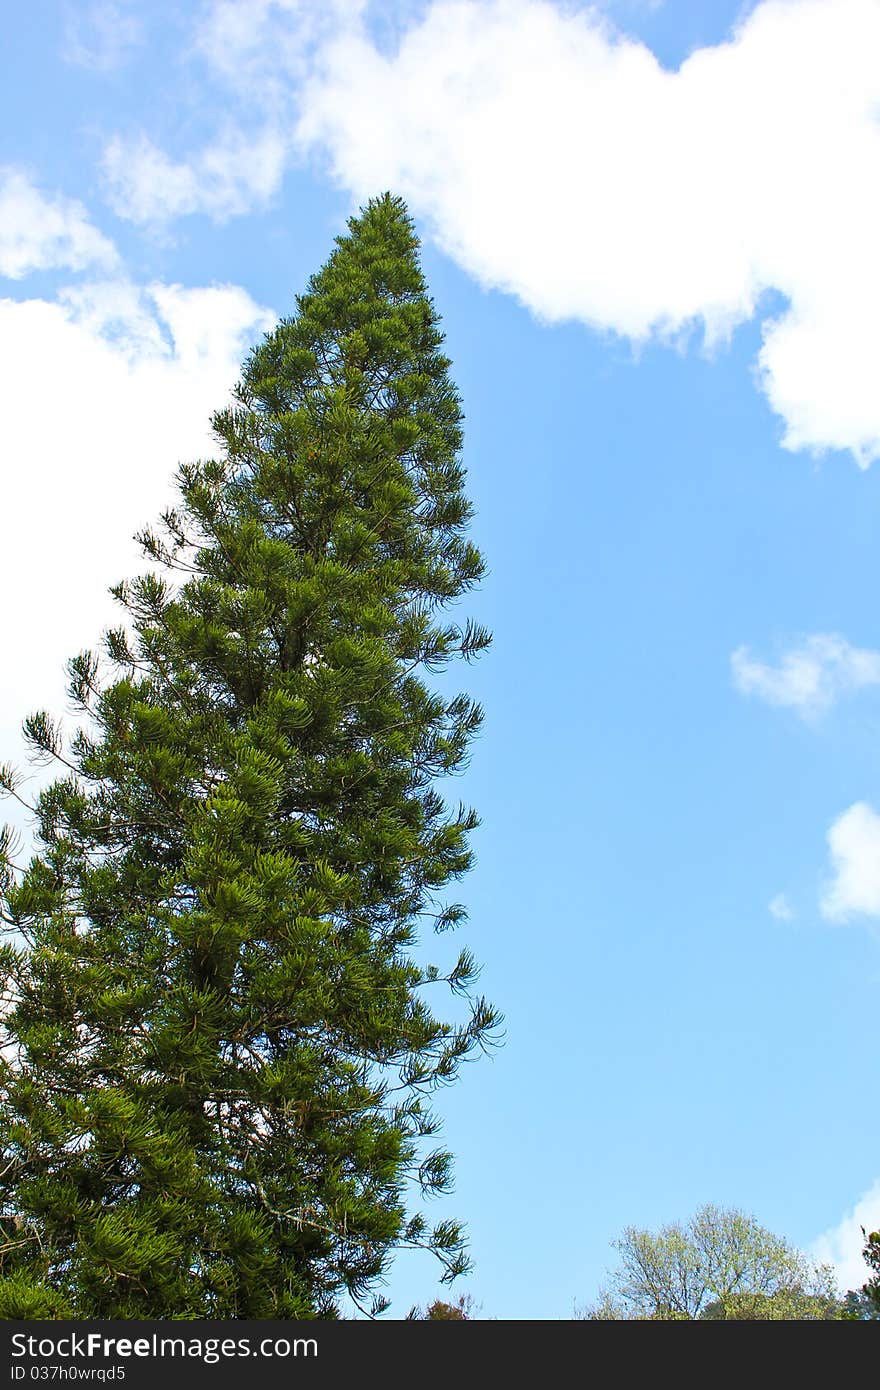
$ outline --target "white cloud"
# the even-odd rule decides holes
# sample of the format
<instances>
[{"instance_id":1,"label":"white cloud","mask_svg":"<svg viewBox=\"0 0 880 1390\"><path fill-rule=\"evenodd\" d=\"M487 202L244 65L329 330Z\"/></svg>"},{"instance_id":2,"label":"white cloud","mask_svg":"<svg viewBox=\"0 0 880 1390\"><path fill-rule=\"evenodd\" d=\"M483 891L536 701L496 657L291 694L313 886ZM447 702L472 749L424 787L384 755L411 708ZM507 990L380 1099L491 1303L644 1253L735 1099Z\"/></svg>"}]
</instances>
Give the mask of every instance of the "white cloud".
<instances>
[{"instance_id":1,"label":"white cloud","mask_svg":"<svg viewBox=\"0 0 880 1390\"><path fill-rule=\"evenodd\" d=\"M845 922L855 915L880 917L880 816L864 801L852 805L833 822L827 836L833 871L833 877L827 886L820 905L823 916L834 922Z\"/></svg>"},{"instance_id":2,"label":"white cloud","mask_svg":"<svg viewBox=\"0 0 880 1390\"><path fill-rule=\"evenodd\" d=\"M195 47L218 75L263 104L285 100L290 80L307 76L317 46L363 15L367 8L367 0L324 0L319 5L310 0L213 0L206 8L196 36ZM391 7L391 0L382 0L385 8Z\"/></svg>"},{"instance_id":3,"label":"white cloud","mask_svg":"<svg viewBox=\"0 0 880 1390\"><path fill-rule=\"evenodd\" d=\"M791 450L849 449L863 468L880 455L880 394L876 389L876 330L880 309L874 228L880 224L880 64L880 0L760 0L726 42L694 51L675 73L665 69L643 43L616 30L602 8L550 0L332 0L212 0L201 13L189 57L205 63L228 100L227 124L206 147L174 158L146 137L112 140L104 153L110 203L123 218L158 225L198 211L220 221L263 205L276 194L288 162L318 157L357 202L386 187L401 192L449 254L483 284L512 293L542 320L575 319L639 342L652 337L678 342L694 327L712 344L761 312L771 291L782 306L764 321L754 378L783 422L783 444Z\"/></svg>"},{"instance_id":4,"label":"white cloud","mask_svg":"<svg viewBox=\"0 0 880 1390\"><path fill-rule=\"evenodd\" d=\"M119 68L141 40L143 29L141 21L131 10L125 0L96 0L90 4L82 4L81 0L76 0L75 7L69 9L65 29L65 40L62 55L66 61L96 71L104 72Z\"/></svg>"},{"instance_id":5,"label":"white cloud","mask_svg":"<svg viewBox=\"0 0 880 1390\"><path fill-rule=\"evenodd\" d=\"M664 70L645 45L616 33L598 11L540 0L436 0L391 53L380 49L365 26L350 19L320 48L303 99L298 134L305 148L326 156L335 179L360 199L387 186L404 194L450 254L483 284L511 292L543 319L576 319L638 340L679 333L696 322L715 340L755 314L763 292L774 289L790 306L765 324L757 378L784 423L788 449L850 449L864 467L880 453L880 395L876 388L876 325L880 319L875 230L880 221L880 122L880 0L765 0L748 15L729 42L696 51L675 74Z\"/></svg>"},{"instance_id":6,"label":"white cloud","mask_svg":"<svg viewBox=\"0 0 880 1390\"><path fill-rule=\"evenodd\" d=\"M106 592L109 585L146 567L131 535L154 520L170 497L170 480L179 462L215 452L209 426L211 413L225 403L246 350L274 318L236 285L190 289L158 283L141 292L127 283L108 283L69 290L58 302L0 300L0 373L6 398L16 406L5 414L3 505L0 509L0 586L6 596L3 639L8 659L0 663L0 760L22 761L21 720L35 708L66 709L64 661L84 647L94 645L104 626L121 618Z\"/></svg>"},{"instance_id":7,"label":"white cloud","mask_svg":"<svg viewBox=\"0 0 880 1390\"><path fill-rule=\"evenodd\" d=\"M201 212L220 222L267 203L279 188L283 175L287 151L283 135L269 125L254 135L228 126L214 141L189 160L174 161L143 134L129 141L116 136L104 150L102 165L111 206L122 217L138 223L160 224L182 216Z\"/></svg>"},{"instance_id":8,"label":"white cloud","mask_svg":"<svg viewBox=\"0 0 880 1390\"><path fill-rule=\"evenodd\" d=\"M77 201L59 196L53 199L46 198L22 170L0 167L0 275L16 280L34 271L58 268L78 270L93 266L111 269L118 260L114 246L91 223L84 207Z\"/></svg>"},{"instance_id":9,"label":"white cloud","mask_svg":"<svg viewBox=\"0 0 880 1390\"><path fill-rule=\"evenodd\" d=\"M839 634L820 634L809 635L800 645L786 652L777 665L769 665L752 658L747 647L743 646L732 653L731 664L734 683L742 693L756 696L772 705L792 708L805 718L815 717L828 710L841 695L869 686L880 684L880 651L855 647Z\"/></svg>"},{"instance_id":10,"label":"white cloud","mask_svg":"<svg viewBox=\"0 0 880 1390\"><path fill-rule=\"evenodd\" d=\"M872 1275L862 1256L864 1241L862 1227L868 1234L880 1228L880 1179L858 1200L852 1210L846 1213L838 1225L826 1231L814 1242L811 1253L818 1262L833 1265L839 1286L843 1291L859 1289Z\"/></svg>"},{"instance_id":11,"label":"white cloud","mask_svg":"<svg viewBox=\"0 0 880 1390\"><path fill-rule=\"evenodd\" d=\"M789 922L794 919L794 912L785 894L780 892L772 899L768 905L768 909L770 913L776 920Z\"/></svg>"},{"instance_id":12,"label":"white cloud","mask_svg":"<svg viewBox=\"0 0 880 1390\"><path fill-rule=\"evenodd\" d=\"M280 188L286 165L292 160L295 91L315 69L321 48L360 19L368 0L249 0L211 0L202 11L190 54L206 62L213 80L221 79L233 97L229 107L243 118L237 125L230 113L215 140L177 160L142 133L133 138L113 137L104 150L102 164L109 202L120 217L157 226L199 212L221 222L266 205ZM385 11L396 8L389 0L384 0Z\"/></svg>"}]
</instances>

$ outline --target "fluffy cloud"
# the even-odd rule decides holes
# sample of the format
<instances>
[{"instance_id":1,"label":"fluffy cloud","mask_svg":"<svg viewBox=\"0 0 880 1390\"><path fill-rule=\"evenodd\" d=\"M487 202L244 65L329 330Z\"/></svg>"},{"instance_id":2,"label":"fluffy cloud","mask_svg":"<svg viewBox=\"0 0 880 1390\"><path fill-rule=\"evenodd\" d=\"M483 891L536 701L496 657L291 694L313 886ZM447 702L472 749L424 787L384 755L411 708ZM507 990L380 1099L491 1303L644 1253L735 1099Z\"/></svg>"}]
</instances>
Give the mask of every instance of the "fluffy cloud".
<instances>
[{"instance_id":1,"label":"fluffy cloud","mask_svg":"<svg viewBox=\"0 0 880 1390\"><path fill-rule=\"evenodd\" d=\"M768 909L771 915L778 921L792 921L794 918L794 912L785 894L780 892L772 899L768 905Z\"/></svg>"},{"instance_id":2,"label":"fluffy cloud","mask_svg":"<svg viewBox=\"0 0 880 1390\"><path fill-rule=\"evenodd\" d=\"M772 705L792 708L805 718L815 717L828 710L841 695L868 686L880 684L880 652L855 647L839 634L814 634L784 654L776 666L753 659L747 647L740 647L731 656L733 682L742 693L757 696Z\"/></svg>"},{"instance_id":3,"label":"fluffy cloud","mask_svg":"<svg viewBox=\"0 0 880 1390\"><path fill-rule=\"evenodd\" d=\"M268 202L281 184L287 152L285 141L277 129L267 126L254 135L230 127L190 160L174 161L143 134L130 141L116 136L105 149L102 162L111 207L122 217L138 223L161 224L181 216L203 213L220 222Z\"/></svg>"},{"instance_id":4,"label":"fluffy cloud","mask_svg":"<svg viewBox=\"0 0 880 1390\"><path fill-rule=\"evenodd\" d=\"M180 217L202 212L220 223L265 205L280 187L286 165L295 158L293 131L298 88L316 71L324 46L359 22L367 8L367 0L231 0L212 0L202 9L189 56L206 62L213 84L220 80L226 87L227 120L216 137L202 148L176 160L143 133L131 138L114 137L105 147L102 164L108 198L116 213L129 221L160 226ZM395 10L391 0L384 0L385 8ZM236 124L231 113L237 111L240 123Z\"/></svg>"},{"instance_id":5,"label":"fluffy cloud","mask_svg":"<svg viewBox=\"0 0 880 1390\"><path fill-rule=\"evenodd\" d=\"M34 707L64 711L64 660L97 640L103 627L119 618L106 592L111 583L143 569L144 563L130 536L155 518L170 496L170 480L179 461L211 452L211 413L225 402L245 350L274 319L237 286L190 289L159 283L142 292L128 284L109 283L71 289L58 300L0 300L0 372L7 400L15 403L4 419L4 494L0 517L0 585L7 599L4 610L4 660L0 668L0 760L20 758L19 724Z\"/></svg>"},{"instance_id":6,"label":"fluffy cloud","mask_svg":"<svg viewBox=\"0 0 880 1390\"><path fill-rule=\"evenodd\" d=\"M863 468L880 455L880 396L875 389L875 326L880 314L874 230L880 220L880 183L872 176L880 158L880 0L760 0L725 43L695 51L675 72L664 69L646 45L617 31L599 6L577 7L555 0L327 0L215 0L203 10L192 50L226 86L244 124L190 157L174 160L147 139L111 142L104 160L113 206L125 217L154 224L197 211L222 220L264 203L278 188L286 162L316 156L357 202L387 186L404 194L447 252L484 285L510 292L544 321L577 320L640 342L653 337L678 341L695 326L711 345L762 311L771 291L781 307L765 318L755 378L783 423L783 444L791 450L849 449ZM243 131L263 122L256 138Z\"/></svg>"},{"instance_id":7,"label":"fluffy cloud","mask_svg":"<svg viewBox=\"0 0 880 1390\"><path fill-rule=\"evenodd\" d=\"M50 199L44 196L24 172L13 168L0 168L0 276L18 279L34 271L58 268L78 270L93 266L109 269L117 263L116 249L91 223L84 207L77 201L61 197Z\"/></svg>"},{"instance_id":8,"label":"fluffy cloud","mask_svg":"<svg viewBox=\"0 0 880 1390\"><path fill-rule=\"evenodd\" d=\"M339 31L365 17L369 0L257 0L211 0L204 10L195 41L196 51L207 60L214 72L245 94L249 102L283 107L287 103L291 79L309 76L318 45L333 38ZM395 0L382 0L384 11L395 10Z\"/></svg>"},{"instance_id":9,"label":"fluffy cloud","mask_svg":"<svg viewBox=\"0 0 880 1390\"><path fill-rule=\"evenodd\" d=\"M435 0L389 52L354 18L321 46L303 96L298 134L305 147L324 155L336 180L359 199L387 186L401 192L432 225L440 244L483 284L511 292L544 320L576 319L635 339L679 334L695 323L716 340L755 314L765 290L782 294L788 306L765 323L757 377L783 424L788 449L850 449L863 467L880 454L880 396L876 388L876 324L880 318L875 229L880 221L880 184L873 175L880 159L880 3L876 0L763 0L726 43L697 51L675 72L665 71L645 45L616 33L597 12L538 0Z\"/></svg>"},{"instance_id":10,"label":"fluffy cloud","mask_svg":"<svg viewBox=\"0 0 880 1390\"><path fill-rule=\"evenodd\" d=\"M814 1242L811 1253L816 1260L834 1266L839 1286L843 1291L860 1288L870 1276L871 1272L865 1264L861 1254L864 1241L862 1228L869 1233L880 1228L880 1179L859 1200L852 1210L846 1213L838 1225L825 1232Z\"/></svg>"},{"instance_id":11,"label":"fluffy cloud","mask_svg":"<svg viewBox=\"0 0 880 1390\"><path fill-rule=\"evenodd\" d=\"M827 836L833 872L821 901L821 912L831 922L846 922L856 915L880 917L880 817L868 803L859 802L852 805L833 822Z\"/></svg>"}]
</instances>

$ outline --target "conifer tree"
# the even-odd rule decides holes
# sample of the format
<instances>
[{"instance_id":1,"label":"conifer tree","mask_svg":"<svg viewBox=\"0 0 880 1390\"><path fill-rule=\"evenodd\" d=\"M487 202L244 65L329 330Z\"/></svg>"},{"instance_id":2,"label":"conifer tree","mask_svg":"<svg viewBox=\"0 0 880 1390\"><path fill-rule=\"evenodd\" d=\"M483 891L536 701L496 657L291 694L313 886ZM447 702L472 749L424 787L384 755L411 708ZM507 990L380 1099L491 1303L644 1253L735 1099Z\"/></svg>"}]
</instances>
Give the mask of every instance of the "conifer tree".
<instances>
[{"instance_id":1,"label":"conifer tree","mask_svg":"<svg viewBox=\"0 0 880 1390\"><path fill-rule=\"evenodd\" d=\"M34 756L61 766L36 803L37 854L19 868L7 834L0 905L7 933L0 957L0 1317L289 1318L339 1315L346 1293L369 1313L383 1306L373 1291L397 1247L425 1246L438 1254L450 1279L468 1266L462 1229L448 1218L430 1228L418 1197L450 1187L451 1155L432 1145L431 1095L492 1039L498 1016L473 990L476 964L466 949L450 969L426 964L418 927L452 928L465 912L437 895L469 867L474 812L446 805L434 780L463 767L481 712L468 696L441 697L426 679L457 655L472 659L490 640L483 628L441 612L479 580L483 561L465 535L470 509L463 490L460 406L405 205L388 195L367 205L297 304L246 360L232 406L214 416L218 458L180 467L178 504L141 538L152 571L113 590L126 612L121 626L69 663L70 694L82 716L69 740L46 712L25 722ZM444 982L464 1002L436 1017L430 999ZM20 777L8 766L1 775L7 793L23 797Z\"/></svg>"}]
</instances>

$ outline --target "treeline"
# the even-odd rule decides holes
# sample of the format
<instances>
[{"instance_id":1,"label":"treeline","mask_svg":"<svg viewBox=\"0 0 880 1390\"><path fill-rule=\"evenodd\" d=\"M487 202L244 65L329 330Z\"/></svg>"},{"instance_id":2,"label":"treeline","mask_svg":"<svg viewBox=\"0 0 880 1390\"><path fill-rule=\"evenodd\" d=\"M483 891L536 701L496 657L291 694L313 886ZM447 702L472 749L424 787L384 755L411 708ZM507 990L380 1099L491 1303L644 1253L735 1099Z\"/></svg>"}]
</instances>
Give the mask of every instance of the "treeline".
<instances>
[{"instance_id":1,"label":"treeline","mask_svg":"<svg viewBox=\"0 0 880 1390\"><path fill-rule=\"evenodd\" d=\"M864 1258L872 1275L861 1288L841 1293L837 1288L832 1268L809 1259L783 1238L773 1234L746 1213L709 1204L700 1208L688 1222L668 1224L656 1232L628 1226L614 1245L619 1260L596 1301L575 1311L578 1320L880 1320L880 1233L865 1234ZM478 1316L472 1299L464 1296L456 1304L437 1300L423 1312L416 1308L411 1316L434 1320L474 1319Z\"/></svg>"}]
</instances>

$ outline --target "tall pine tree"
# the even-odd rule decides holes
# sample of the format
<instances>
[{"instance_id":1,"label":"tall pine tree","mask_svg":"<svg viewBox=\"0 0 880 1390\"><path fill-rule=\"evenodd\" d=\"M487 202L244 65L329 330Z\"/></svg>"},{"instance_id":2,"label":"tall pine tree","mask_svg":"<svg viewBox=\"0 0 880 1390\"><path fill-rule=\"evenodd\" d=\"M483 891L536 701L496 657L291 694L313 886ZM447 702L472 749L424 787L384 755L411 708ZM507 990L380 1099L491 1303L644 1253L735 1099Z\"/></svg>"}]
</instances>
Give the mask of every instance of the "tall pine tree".
<instances>
[{"instance_id":1,"label":"tall pine tree","mask_svg":"<svg viewBox=\"0 0 880 1390\"><path fill-rule=\"evenodd\" d=\"M464 535L470 511L462 486L460 405L421 272L414 229L400 200L385 195L355 218L305 295L246 361L233 406L214 416L219 458L180 468L178 505L141 538L155 571L115 589L127 621L69 664L71 694L82 716L70 741L45 712L28 719L24 732L37 757L62 765L35 807L39 851L25 869L14 866L8 836L0 908L9 933L0 955L0 1317L292 1318L337 1315L346 1291L363 1308L397 1247L426 1246L438 1254L450 1279L468 1266L461 1227L447 1219L431 1229L410 1198L449 1187L451 1155L431 1146L430 1095L491 1039L498 1017L472 990L476 966L466 949L448 971L425 964L417 927L450 928L465 914L436 895L469 867L473 811L447 807L434 780L463 767L481 712L467 696L439 696L422 677L487 646L485 630L441 616L482 574L481 556ZM466 1001L444 1022L428 1003L443 982ZM14 770L3 769L6 792L23 795Z\"/></svg>"}]
</instances>

